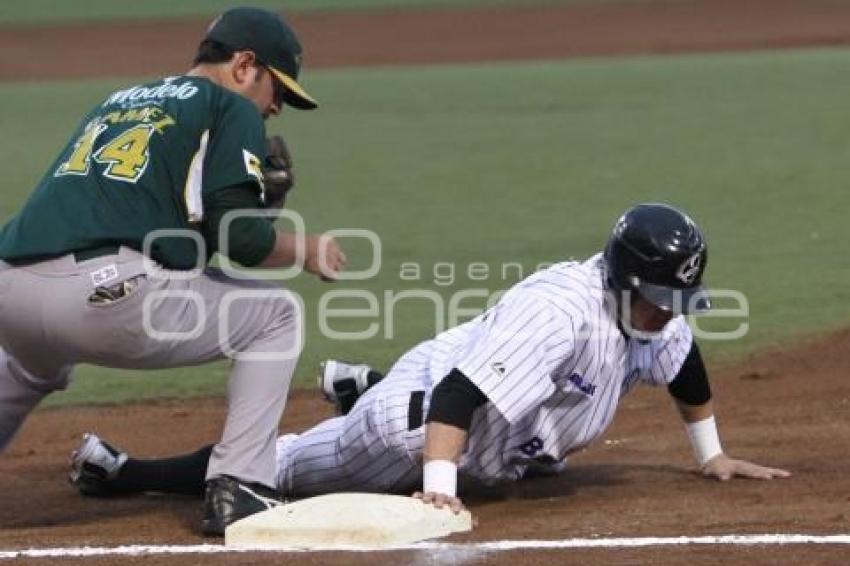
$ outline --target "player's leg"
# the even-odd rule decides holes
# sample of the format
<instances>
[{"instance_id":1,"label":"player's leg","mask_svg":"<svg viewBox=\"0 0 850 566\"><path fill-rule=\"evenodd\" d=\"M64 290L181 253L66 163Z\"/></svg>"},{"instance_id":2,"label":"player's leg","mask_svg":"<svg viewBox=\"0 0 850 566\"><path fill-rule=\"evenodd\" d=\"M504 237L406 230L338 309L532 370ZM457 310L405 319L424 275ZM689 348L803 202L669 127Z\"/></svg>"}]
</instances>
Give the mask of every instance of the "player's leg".
<instances>
[{"instance_id":1,"label":"player's leg","mask_svg":"<svg viewBox=\"0 0 850 566\"><path fill-rule=\"evenodd\" d=\"M29 414L47 394L53 391L66 388L71 374L71 367L62 367L54 369L46 377L36 376L23 367L18 361L2 348L0 348L0 452L4 451Z\"/></svg>"},{"instance_id":2,"label":"player's leg","mask_svg":"<svg viewBox=\"0 0 850 566\"><path fill-rule=\"evenodd\" d=\"M45 307L45 290L33 281L34 277L25 270L12 268L0 261L0 453L5 449L28 415L46 395L53 391L65 389L69 383L73 367L62 355L45 344L43 338L46 334L44 313L50 314L50 309Z\"/></svg>"},{"instance_id":3,"label":"player's leg","mask_svg":"<svg viewBox=\"0 0 850 566\"><path fill-rule=\"evenodd\" d=\"M122 451L94 434L86 433L79 447L71 454L71 470L69 479L82 495L104 497L149 492L202 496L204 492L206 472L214 445L209 445L191 453L166 458L152 459L137 459Z\"/></svg>"},{"instance_id":4,"label":"player's leg","mask_svg":"<svg viewBox=\"0 0 850 566\"><path fill-rule=\"evenodd\" d=\"M349 415L334 417L299 435L284 435L278 439L279 490L286 496L299 498L345 491L380 492L405 491L406 485L399 485L400 480L410 475L411 469L416 467L417 456L401 436L388 429L386 415L382 409L383 401L376 400L372 403L363 403L369 399L366 395L355 406ZM397 418L402 411L395 411Z\"/></svg>"},{"instance_id":5,"label":"player's leg","mask_svg":"<svg viewBox=\"0 0 850 566\"><path fill-rule=\"evenodd\" d=\"M329 359L320 363L317 379L318 386L328 402L335 404L337 415L347 415L361 395L379 382L384 379L385 375L366 364L356 364L333 359ZM423 368L427 368L433 345L429 340L419 345L400 358L391 370L400 375L414 375Z\"/></svg>"},{"instance_id":6,"label":"player's leg","mask_svg":"<svg viewBox=\"0 0 850 566\"><path fill-rule=\"evenodd\" d=\"M349 415L331 419L300 435L287 435L278 440L278 461L280 489L284 494L296 497L304 497L342 491L407 493L413 489L421 467L421 452L424 445L424 431L421 426L422 407L419 392L401 389L385 396L382 391L370 396L371 390L357 402Z\"/></svg>"},{"instance_id":7,"label":"player's leg","mask_svg":"<svg viewBox=\"0 0 850 566\"><path fill-rule=\"evenodd\" d=\"M277 442L278 474L278 487L285 495L303 497L341 491L392 492L406 493L415 488L421 480L421 455L424 444L424 416L428 408L425 386L428 381L429 360L432 344L426 341L400 358L387 375L359 398L349 414L330 419L299 435L284 435Z\"/></svg>"},{"instance_id":8,"label":"player's leg","mask_svg":"<svg viewBox=\"0 0 850 566\"><path fill-rule=\"evenodd\" d=\"M275 443L277 428L285 403L291 378L301 347L301 319L296 299L278 287L258 282L232 279L217 271L208 270L203 277L187 281L156 282L155 286L161 290L176 291L176 302L180 305L180 292L186 290L203 306L204 314L197 325L199 331L189 340L182 341L159 353L165 367L195 363L228 356L234 359L228 385L228 412L221 438L212 451L206 473L207 486L204 506L203 529L206 534L223 534L224 528L234 521L272 505L275 494ZM149 314L152 327L169 331L184 327L185 314L164 302L153 306Z\"/></svg>"},{"instance_id":9,"label":"player's leg","mask_svg":"<svg viewBox=\"0 0 850 566\"><path fill-rule=\"evenodd\" d=\"M329 419L301 434L286 434L277 439L277 487L283 493L295 498L341 491L408 492L421 482L421 469L418 464L424 440L423 418L426 410L424 392L420 390L423 368L427 361L421 350L415 350L397 362L377 394L362 396L349 415ZM102 496L146 492L197 494L202 488L212 445L192 453L163 459L136 459L120 451L94 435L86 435L80 447L72 454L70 478L83 495ZM338 373L346 376L347 370Z\"/></svg>"},{"instance_id":10,"label":"player's leg","mask_svg":"<svg viewBox=\"0 0 850 566\"><path fill-rule=\"evenodd\" d=\"M331 418L300 434L285 434L276 441L278 468L277 486L282 493L291 497L305 497L341 491L387 492L404 490L406 483L402 480L414 472L417 456L408 443L407 432L387 425L386 405L391 405L390 412L397 421L409 421L408 415L398 403L388 402L386 398L370 400L366 398L350 415ZM137 459L120 450L93 434L86 434L80 446L72 453L70 480L83 495L100 497L149 492L194 495L202 495L207 467L213 448L212 444L192 453L158 459ZM392 397L406 399L410 399L410 394Z\"/></svg>"},{"instance_id":11,"label":"player's leg","mask_svg":"<svg viewBox=\"0 0 850 566\"><path fill-rule=\"evenodd\" d=\"M366 364L354 364L337 360L329 359L320 364L317 380L319 388L323 393L327 401L334 404L338 415L347 415L351 410L359 397L367 390L384 378L384 375Z\"/></svg>"},{"instance_id":12,"label":"player's leg","mask_svg":"<svg viewBox=\"0 0 850 566\"><path fill-rule=\"evenodd\" d=\"M399 479L409 475L417 456L407 443L407 431L388 424L390 420L409 422L410 393L401 392L393 395L371 398L364 396L349 415L331 418L300 434L287 434L278 438L276 444L278 470L277 485L282 494L292 497L304 497L340 491L386 492L396 490ZM147 492L201 494L213 446L205 447L193 453L159 459L138 459L132 457L92 434L87 434L71 458L71 481L84 496L108 496ZM423 411L414 401L417 411Z\"/></svg>"},{"instance_id":13,"label":"player's leg","mask_svg":"<svg viewBox=\"0 0 850 566\"><path fill-rule=\"evenodd\" d=\"M272 486L275 478L274 444L292 373L300 350L298 342L300 330L299 309L291 295L271 284L230 278L215 270L208 270L202 275L189 279L172 278L167 274L141 276L131 294L115 301L96 305L67 299L57 313L56 346L78 361L111 367L135 369L155 369L195 365L229 357L234 359L228 386L228 413L221 439L213 451L207 478L230 476L246 482ZM142 262L138 254L124 253L116 259ZM96 260L75 267L85 270L98 268ZM87 278L79 277L82 287L74 295L84 294ZM113 256L103 261L117 261Z\"/></svg>"},{"instance_id":14,"label":"player's leg","mask_svg":"<svg viewBox=\"0 0 850 566\"><path fill-rule=\"evenodd\" d=\"M150 492L192 495L203 495L206 472L214 444L191 453L166 458L150 459L138 459L116 448L93 433L86 433L79 447L71 454L69 480L84 496L105 497ZM338 414L347 415L358 398L369 388L385 377L370 367L333 360L326 360L320 364L318 384L328 401L336 404ZM283 450L296 435L286 435L277 440L280 459Z\"/></svg>"},{"instance_id":15,"label":"player's leg","mask_svg":"<svg viewBox=\"0 0 850 566\"><path fill-rule=\"evenodd\" d=\"M44 291L39 286L31 284L32 276L24 270L14 268L0 260L0 453L6 448L29 414L47 394L53 391L66 388L69 382L73 367L61 354L52 350L44 344L45 327L42 313L51 311L44 309Z\"/></svg>"},{"instance_id":16,"label":"player's leg","mask_svg":"<svg viewBox=\"0 0 850 566\"><path fill-rule=\"evenodd\" d=\"M214 269L189 279L174 278L168 273L148 272L141 254L122 248L119 254L78 262L71 255L37 264L25 270L13 269L2 274L24 278L33 292L16 294L14 298L23 300L21 310L31 313L49 312L50 320L35 320L32 343L45 352L60 353L71 361L131 369L154 369L194 365L228 357L235 358L228 387L228 415L222 436L210 459L207 477L221 500L236 501L236 505L215 505L216 515L222 515L237 507L238 514L265 509L275 481L275 444L276 432L299 351L300 309L291 295L271 284L231 278ZM111 287L124 285L124 291L104 300L94 287L96 281L108 276ZM6 332L17 336L27 316L17 316ZM223 532L220 524L208 531Z\"/></svg>"},{"instance_id":17,"label":"player's leg","mask_svg":"<svg viewBox=\"0 0 850 566\"><path fill-rule=\"evenodd\" d=\"M221 440L214 448L207 473L207 479L227 475L269 486L274 486L275 470L274 449L278 425L285 403L291 378L300 352L301 328L300 312L293 299L283 297L281 289L275 286L255 283L249 284L213 278L201 283L201 292L205 297L215 319L228 321L225 327L229 344L215 344L225 351L230 350L235 357L228 385L228 414ZM232 306L219 308L221 301L235 297ZM224 338L219 332L219 341Z\"/></svg>"}]
</instances>

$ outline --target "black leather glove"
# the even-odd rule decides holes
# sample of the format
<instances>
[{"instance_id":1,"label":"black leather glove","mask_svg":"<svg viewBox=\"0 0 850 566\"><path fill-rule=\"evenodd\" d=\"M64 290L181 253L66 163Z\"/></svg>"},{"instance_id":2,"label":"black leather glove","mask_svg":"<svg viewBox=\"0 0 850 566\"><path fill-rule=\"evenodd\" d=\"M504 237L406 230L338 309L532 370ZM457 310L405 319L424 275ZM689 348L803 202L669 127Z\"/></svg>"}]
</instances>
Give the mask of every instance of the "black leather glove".
<instances>
[{"instance_id":1,"label":"black leather glove","mask_svg":"<svg viewBox=\"0 0 850 566\"><path fill-rule=\"evenodd\" d=\"M295 177L292 168L293 164L291 155L286 144L281 136L276 135L266 139L266 155L263 165L263 172L265 180L265 202L267 208L280 208L284 206L286 194L291 190L295 183Z\"/></svg>"}]
</instances>

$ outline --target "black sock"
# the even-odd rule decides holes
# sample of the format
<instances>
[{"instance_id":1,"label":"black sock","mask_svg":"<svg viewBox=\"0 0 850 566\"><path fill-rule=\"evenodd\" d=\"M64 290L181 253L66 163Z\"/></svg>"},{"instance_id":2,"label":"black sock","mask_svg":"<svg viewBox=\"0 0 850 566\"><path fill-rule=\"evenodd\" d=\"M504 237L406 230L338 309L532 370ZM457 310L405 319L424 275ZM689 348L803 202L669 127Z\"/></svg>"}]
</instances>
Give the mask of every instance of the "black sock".
<instances>
[{"instance_id":1,"label":"black sock","mask_svg":"<svg viewBox=\"0 0 850 566\"><path fill-rule=\"evenodd\" d=\"M367 375L367 388L362 392L358 392L355 379L346 379L338 381L334 385L335 392L337 396L340 415L347 415L351 410L356 402L363 393L383 379L384 375L374 370L370 370Z\"/></svg>"},{"instance_id":2,"label":"black sock","mask_svg":"<svg viewBox=\"0 0 850 566\"><path fill-rule=\"evenodd\" d=\"M156 492L202 496L204 492L206 471L213 447L209 445L193 453L170 458L160 459L142 460L131 458L124 464L115 478L109 481L110 487L118 493L135 493L152 491Z\"/></svg>"},{"instance_id":3,"label":"black sock","mask_svg":"<svg viewBox=\"0 0 850 566\"><path fill-rule=\"evenodd\" d=\"M359 397L356 387L356 383L354 379L345 379L334 384L338 402L338 410L341 415L347 415L351 410Z\"/></svg>"}]
</instances>

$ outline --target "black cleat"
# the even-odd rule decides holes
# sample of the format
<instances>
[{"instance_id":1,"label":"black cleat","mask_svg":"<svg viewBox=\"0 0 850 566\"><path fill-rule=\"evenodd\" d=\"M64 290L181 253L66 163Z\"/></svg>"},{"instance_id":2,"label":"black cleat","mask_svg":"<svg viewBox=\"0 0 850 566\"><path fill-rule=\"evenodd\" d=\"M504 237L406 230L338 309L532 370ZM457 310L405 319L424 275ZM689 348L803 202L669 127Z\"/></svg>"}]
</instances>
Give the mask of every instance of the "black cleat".
<instances>
[{"instance_id":1,"label":"black cleat","mask_svg":"<svg viewBox=\"0 0 850 566\"><path fill-rule=\"evenodd\" d=\"M202 523L202 533L207 536L224 536L226 527L241 519L276 506L282 503L280 496L277 491L264 485L256 483L243 482L230 476L222 476L208 480L206 484Z\"/></svg>"}]
</instances>

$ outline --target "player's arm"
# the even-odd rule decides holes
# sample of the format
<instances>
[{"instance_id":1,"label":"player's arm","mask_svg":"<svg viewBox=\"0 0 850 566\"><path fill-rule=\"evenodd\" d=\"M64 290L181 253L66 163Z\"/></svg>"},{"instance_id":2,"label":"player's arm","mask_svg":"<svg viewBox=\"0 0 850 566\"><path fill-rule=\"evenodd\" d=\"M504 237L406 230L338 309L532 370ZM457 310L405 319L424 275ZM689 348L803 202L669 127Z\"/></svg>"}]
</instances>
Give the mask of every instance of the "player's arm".
<instances>
[{"instance_id":1,"label":"player's arm","mask_svg":"<svg viewBox=\"0 0 850 566\"><path fill-rule=\"evenodd\" d=\"M298 239L295 235L276 229L268 218L247 215L235 217L223 230L222 220L227 213L234 210L257 210L260 206L256 186L250 182L209 192L204 198L204 220L201 231L211 253L224 249L223 238L227 240L227 254L230 259L248 267L279 267L293 265L298 259ZM333 280L346 263L345 255L332 237L321 235L309 235L302 237L304 269L326 280Z\"/></svg>"},{"instance_id":2,"label":"player's arm","mask_svg":"<svg viewBox=\"0 0 850 566\"><path fill-rule=\"evenodd\" d=\"M277 230L274 246L260 265L271 268L292 265L299 261L298 246L303 245L304 269L326 281L335 280L339 271L343 269L347 261L345 255L334 238L324 235L306 235L300 243L296 235ZM265 189L265 207L272 209L281 209L285 203L286 195L293 189L295 182L292 157L287 145L281 136L276 135L266 139L266 156L262 167Z\"/></svg>"},{"instance_id":3,"label":"player's arm","mask_svg":"<svg viewBox=\"0 0 850 566\"><path fill-rule=\"evenodd\" d=\"M298 260L298 250L299 242L304 247L303 254L303 264L306 271L318 276L323 280L328 281L336 280L340 271L347 265L347 258L338 243L333 237L326 235L305 235L301 236L276 229L274 243L268 255L260 262L259 266L269 268L286 266L295 264Z\"/></svg>"},{"instance_id":4,"label":"player's arm","mask_svg":"<svg viewBox=\"0 0 850 566\"><path fill-rule=\"evenodd\" d=\"M668 390L673 397L686 428L689 439L703 474L725 481L737 476L759 479L771 479L775 477L787 477L791 474L784 470L766 467L741 460L732 459L723 452L715 421L710 387L705 366L695 340L676 378L668 386Z\"/></svg>"},{"instance_id":5,"label":"player's arm","mask_svg":"<svg viewBox=\"0 0 850 566\"><path fill-rule=\"evenodd\" d=\"M415 493L414 497L422 498L424 502L434 504L438 509L448 504L455 513L459 513L463 508L462 502L456 497L457 482L457 466L467 439L474 410L485 403L487 399L478 387L474 384L459 369L453 369L434 389L427 418L423 468L423 491Z\"/></svg>"}]
</instances>

